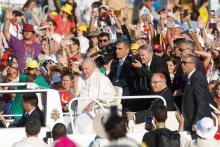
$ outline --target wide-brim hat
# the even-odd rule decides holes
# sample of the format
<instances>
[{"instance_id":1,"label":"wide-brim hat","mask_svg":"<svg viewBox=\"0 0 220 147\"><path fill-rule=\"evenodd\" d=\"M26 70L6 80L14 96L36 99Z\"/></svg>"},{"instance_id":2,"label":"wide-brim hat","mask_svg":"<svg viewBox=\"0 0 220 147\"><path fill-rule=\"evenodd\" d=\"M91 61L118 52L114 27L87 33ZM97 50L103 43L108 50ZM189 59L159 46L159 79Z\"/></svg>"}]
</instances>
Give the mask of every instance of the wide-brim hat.
<instances>
[{"instance_id":1,"label":"wide-brim hat","mask_svg":"<svg viewBox=\"0 0 220 147\"><path fill-rule=\"evenodd\" d=\"M214 126L214 122L211 118L207 117L205 117L203 118L196 123L196 131L197 135L198 135L203 138L208 139L214 138L215 135L217 131L217 127Z\"/></svg>"},{"instance_id":2,"label":"wide-brim hat","mask_svg":"<svg viewBox=\"0 0 220 147\"><path fill-rule=\"evenodd\" d=\"M70 15L72 15L72 12L73 8L70 4L66 4L60 9Z\"/></svg>"},{"instance_id":3,"label":"wide-brim hat","mask_svg":"<svg viewBox=\"0 0 220 147\"><path fill-rule=\"evenodd\" d=\"M92 123L93 127L94 130L96 134L100 137L104 139L107 139L107 134L105 130L104 125L107 121L110 115L111 114L105 113L100 113L102 114L97 114L94 118Z\"/></svg>"},{"instance_id":4,"label":"wide-brim hat","mask_svg":"<svg viewBox=\"0 0 220 147\"><path fill-rule=\"evenodd\" d=\"M35 32L33 25L29 24L24 24L23 27L22 31L26 31Z\"/></svg>"}]
</instances>

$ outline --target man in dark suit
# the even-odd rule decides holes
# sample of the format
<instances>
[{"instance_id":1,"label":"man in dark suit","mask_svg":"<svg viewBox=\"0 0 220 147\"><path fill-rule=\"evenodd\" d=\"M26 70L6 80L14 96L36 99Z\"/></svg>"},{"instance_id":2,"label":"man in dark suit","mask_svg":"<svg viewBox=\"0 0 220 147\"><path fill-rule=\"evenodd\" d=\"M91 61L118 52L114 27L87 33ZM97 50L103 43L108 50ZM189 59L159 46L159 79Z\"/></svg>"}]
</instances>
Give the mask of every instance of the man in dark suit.
<instances>
[{"instance_id":1,"label":"man in dark suit","mask_svg":"<svg viewBox=\"0 0 220 147\"><path fill-rule=\"evenodd\" d=\"M27 93L23 95L22 100L22 104L25 111L22 116L20 120L16 121L14 121L11 125L10 123L9 127L24 127L27 121L28 121L33 118L38 120L40 121L42 126L44 126L44 116L40 109L39 110L38 103L38 99L36 94L34 93ZM6 122L4 117L3 117L0 112L0 119L3 123L5 127L6 126Z\"/></svg>"},{"instance_id":2,"label":"man in dark suit","mask_svg":"<svg viewBox=\"0 0 220 147\"><path fill-rule=\"evenodd\" d=\"M128 42L125 40L121 39L116 42L116 53L117 59L113 60L112 64L111 65L110 72L108 75L111 81L114 86L118 86L123 88L123 96L130 96L129 85L133 84L130 82L132 81L131 77L132 69L131 63L128 56L129 50L129 42ZM122 100L123 109L124 108L125 108L127 104L125 104L129 101L125 100Z\"/></svg>"},{"instance_id":3,"label":"man in dark suit","mask_svg":"<svg viewBox=\"0 0 220 147\"><path fill-rule=\"evenodd\" d=\"M141 61L136 60L136 62L133 62L132 65L134 69L133 72L135 72L135 78L134 78L132 86L133 86L132 95L146 95L151 94L152 91L150 83L151 78L154 72L155 73L162 73L165 75L168 87L170 87L171 83L168 70L167 64L161 58L161 57L156 56L153 54L153 50L151 46L149 45L141 45L139 49L139 55L141 59ZM140 111L145 110L150 107L151 101L149 100L137 100L140 102L136 111Z\"/></svg>"},{"instance_id":4,"label":"man in dark suit","mask_svg":"<svg viewBox=\"0 0 220 147\"><path fill-rule=\"evenodd\" d=\"M43 114L39 108L38 105L38 99L36 94L34 93L27 93L23 95L22 104L25 111L23 114L22 118L20 119L18 124L16 126L22 127L26 125L25 124L29 119L33 118L38 119L41 123L42 127L44 124L44 118Z\"/></svg>"},{"instance_id":5,"label":"man in dark suit","mask_svg":"<svg viewBox=\"0 0 220 147\"><path fill-rule=\"evenodd\" d=\"M206 77L199 71L196 68L196 63L197 59L194 55L190 54L183 56L181 63L183 71L187 76L186 85L183 95L182 104L182 113L185 119L185 130L189 131L193 131L193 127L197 121L205 117L211 117L211 108L209 107L209 103L210 103L212 98L210 96L208 89L208 85Z\"/></svg>"},{"instance_id":6,"label":"man in dark suit","mask_svg":"<svg viewBox=\"0 0 220 147\"><path fill-rule=\"evenodd\" d=\"M165 99L166 103L167 111L174 111L174 102L173 95L170 89L167 87L166 82L166 77L161 73L154 73L151 79L151 86L153 91L152 94L155 95L159 95L163 97ZM148 109L146 107L146 110L135 113L131 112L127 112L127 115L129 119L131 119L135 118L135 123L143 123L145 121L145 117L149 115L149 111L145 111ZM152 107L153 106L159 106L164 105L163 101L160 99L154 99L152 103L151 104L151 109Z\"/></svg>"}]
</instances>

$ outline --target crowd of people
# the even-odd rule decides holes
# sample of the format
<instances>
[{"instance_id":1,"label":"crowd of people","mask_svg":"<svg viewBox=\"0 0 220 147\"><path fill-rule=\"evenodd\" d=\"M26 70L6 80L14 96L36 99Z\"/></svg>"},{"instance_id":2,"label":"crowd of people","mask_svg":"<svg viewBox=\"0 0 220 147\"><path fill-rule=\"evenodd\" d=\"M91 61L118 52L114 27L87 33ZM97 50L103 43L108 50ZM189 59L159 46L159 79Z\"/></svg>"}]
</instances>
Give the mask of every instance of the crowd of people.
<instances>
[{"instance_id":1,"label":"crowd of people","mask_svg":"<svg viewBox=\"0 0 220 147\"><path fill-rule=\"evenodd\" d=\"M122 111L122 116L111 116L109 120L111 124L104 126L111 140L116 141L110 146L114 146L118 138L126 137L126 128L121 135L112 131L117 127L122 129L126 127L124 117L137 123L146 121L146 116L151 116L156 128L150 127L150 132L143 137L144 144L151 147L163 146L155 141L155 133L169 134L175 138L174 144L170 144L166 146L176 146L181 145L190 147L195 146L219 146L219 143L204 143L201 138L205 140L213 139L218 127L213 125L212 112L218 117L220 123L220 112L211 110L210 103L220 111L220 66L220 9L209 11L208 0L199 1L183 0L136 0L126 1L126 7L121 9L115 9L109 6L110 1L92 0L40 0L28 0L20 10L7 9L5 13L5 19L1 26L0 33L0 67L1 71L0 78L1 83L34 82L38 87L49 88L59 90L61 104L63 112L68 112L69 102L76 97L90 98L92 100L82 100L72 106L80 112L87 112L90 116L95 117L95 99L102 98L101 103L108 104L121 105L107 98L117 96L117 88L122 88L122 96L159 95L165 98L166 104L165 108L163 101L158 99L121 99ZM30 118L37 118L44 126L43 114L39 108L36 95L2 94L0 100L0 111L1 127L26 126L26 134L34 132L33 136L39 133L38 122L33 120L28 123ZM183 135L166 129L164 123L167 117L167 111L178 111L177 116L180 126L179 131L186 131L191 132L193 141L189 142L183 139ZM17 116L13 124L7 124L2 114L24 114L21 118ZM86 117L81 117L76 121L81 125L87 124ZM15 89L15 87L1 87L2 90ZM32 123L37 123L36 128L28 128ZM133 17L128 12L133 7ZM207 135L209 130L202 129L213 129L211 134ZM134 146L139 146L130 140Z\"/></svg>"}]
</instances>

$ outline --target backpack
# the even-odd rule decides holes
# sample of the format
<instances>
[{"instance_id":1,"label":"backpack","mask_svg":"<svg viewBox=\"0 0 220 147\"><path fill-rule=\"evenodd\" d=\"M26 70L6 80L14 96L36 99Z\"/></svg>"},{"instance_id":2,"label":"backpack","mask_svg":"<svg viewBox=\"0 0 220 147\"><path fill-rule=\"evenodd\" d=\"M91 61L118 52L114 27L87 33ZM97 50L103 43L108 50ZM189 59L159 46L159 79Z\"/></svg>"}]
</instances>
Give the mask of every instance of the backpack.
<instances>
[{"instance_id":1,"label":"backpack","mask_svg":"<svg viewBox=\"0 0 220 147\"><path fill-rule=\"evenodd\" d=\"M157 129L153 131L156 133L156 147L180 147L180 136L178 132L176 131L172 131L168 129L164 128L160 128L162 129Z\"/></svg>"}]
</instances>

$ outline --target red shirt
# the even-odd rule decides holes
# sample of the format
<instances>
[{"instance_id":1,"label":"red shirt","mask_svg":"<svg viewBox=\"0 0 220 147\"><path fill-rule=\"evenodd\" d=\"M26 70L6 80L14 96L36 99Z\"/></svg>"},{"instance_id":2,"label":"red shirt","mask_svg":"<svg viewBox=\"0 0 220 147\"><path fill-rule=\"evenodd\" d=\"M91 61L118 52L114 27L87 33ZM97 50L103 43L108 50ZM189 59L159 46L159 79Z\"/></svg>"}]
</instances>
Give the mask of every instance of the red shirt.
<instances>
[{"instance_id":1,"label":"red shirt","mask_svg":"<svg viewBox=\"0 0 220 147\"><path fill-rule=\"evenodd\" d=\"M61 17L60 15L55 15L57 16L53 16L55 17L53 18L57 25L56 30L55 28L55 32L61 35L61 36L64 35L70 35L73 28L75 28L75 24L74 21L70 22L71 21L64 22Z\"/></svg>"},{"instance_id":2,"label":"red shirt","mask_svg":"<svg viewBox=\"0 0 220 147\"><path fill-rule=\"evenodd\" d=\"M71 93L69 92L59 92L61 104L61 105L63 109L66 105L67 104L69 103L72 98ZM68 90L66 89L62 88L58 88L58 90Z\"/></svg>"}]
</instances>

